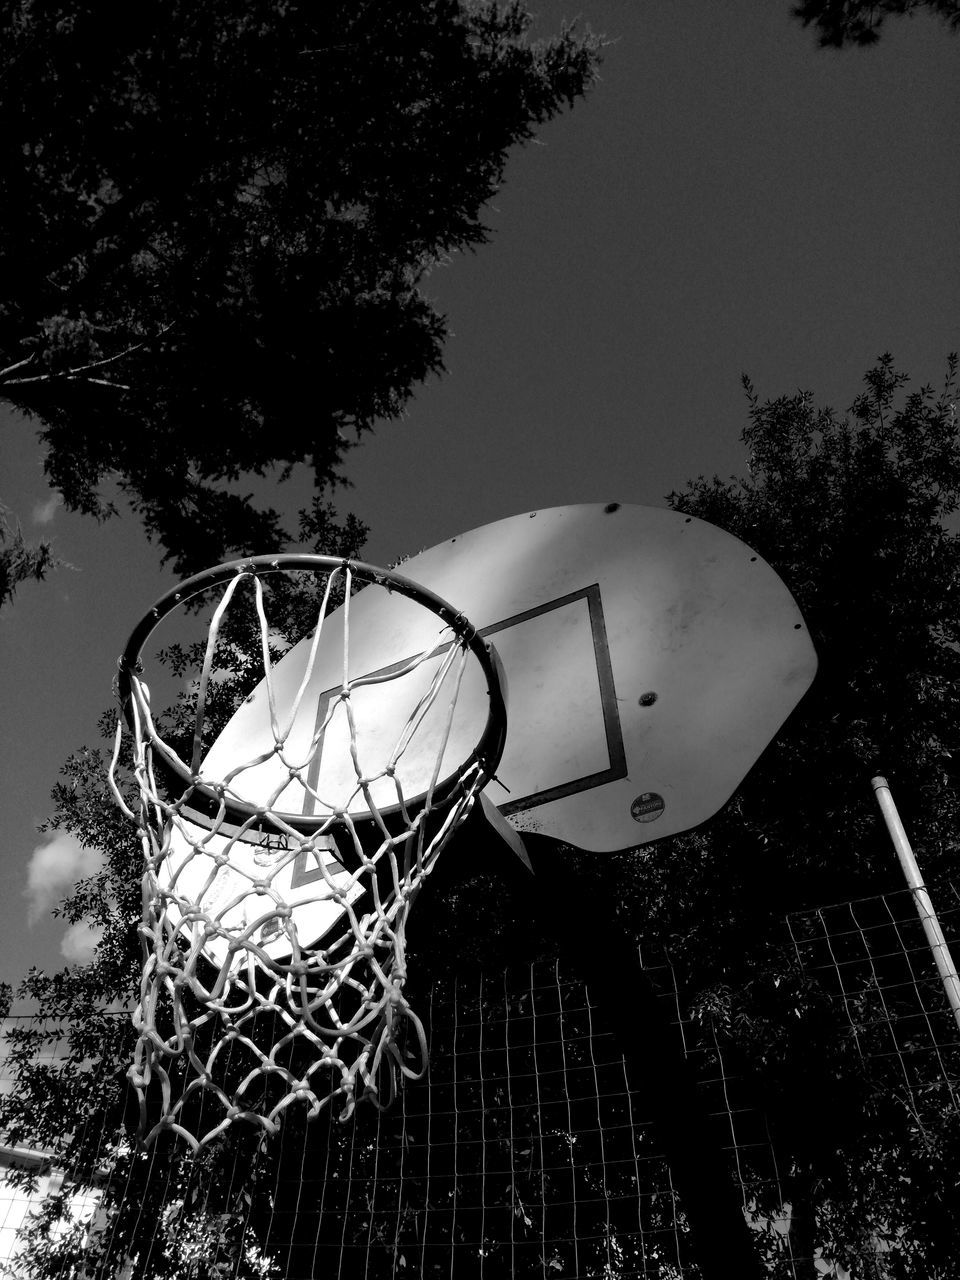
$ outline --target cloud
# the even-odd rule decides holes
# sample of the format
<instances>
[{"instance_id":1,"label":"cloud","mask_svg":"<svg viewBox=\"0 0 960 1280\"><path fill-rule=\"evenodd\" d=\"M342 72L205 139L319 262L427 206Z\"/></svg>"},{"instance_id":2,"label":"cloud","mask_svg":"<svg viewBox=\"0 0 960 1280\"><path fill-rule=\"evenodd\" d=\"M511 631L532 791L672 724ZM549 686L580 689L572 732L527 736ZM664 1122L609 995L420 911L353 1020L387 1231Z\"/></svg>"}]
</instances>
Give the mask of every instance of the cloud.
<instances>
[{"instance_id":1,"label":"cloud","mask_svg":"<svg viewBox=\"0 0 960 1280\"><path fill-rule=\"evenodd\" d=\"M61 940L60 951L69 963L86 964L93 960L96 949L103 936L103 927L99 925L90 925L81 921L71 925Z\"/></svg>"},{"instance_id":2,"label":"cloud","mask_svg":"<svg viewBox=\"0 0 960 1280\"><path fill-rule=\"evenodd\" d=\"M34 848L29 858L27 870L27 887L24 892L29 901L28 921L33 925L70 893L77 881L99 871L104 863L100 851L84 848L74 836L65 832L56 832L48 839Z\"/></svg>"},{"instance_id":3,"label":"cloud","mask_svg":"<svg viewBox=\"0 0 960 1280\"><path fill-rule=\"evenodd\" d=\"M59 495L53 494L46 500L34 505L32 512L32 519L35 524L42 525L47 525L53 522L57 510L61 504Z\"/></svg>"}]
</instances>

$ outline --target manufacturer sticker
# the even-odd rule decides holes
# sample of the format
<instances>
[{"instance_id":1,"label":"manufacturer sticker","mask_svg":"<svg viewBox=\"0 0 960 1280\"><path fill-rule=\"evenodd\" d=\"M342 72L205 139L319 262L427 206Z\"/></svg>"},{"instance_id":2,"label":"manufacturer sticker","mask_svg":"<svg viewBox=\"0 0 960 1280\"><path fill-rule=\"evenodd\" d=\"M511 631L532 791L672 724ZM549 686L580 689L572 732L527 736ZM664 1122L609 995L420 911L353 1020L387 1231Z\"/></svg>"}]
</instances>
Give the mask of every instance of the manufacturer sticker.
<instances>
[{"instance_id":1,"label":"manufacturer sticker","mask_svg":"<svg viewBox=\"0 0 960 1280\"><path fill-rule=\"evenodd\" d=\"M655 820L663 814L665 807L663 797L656 793L649 792L638 795L631 805L631 815L637 822L650 822Z\"/></svg>"}]
</instances>

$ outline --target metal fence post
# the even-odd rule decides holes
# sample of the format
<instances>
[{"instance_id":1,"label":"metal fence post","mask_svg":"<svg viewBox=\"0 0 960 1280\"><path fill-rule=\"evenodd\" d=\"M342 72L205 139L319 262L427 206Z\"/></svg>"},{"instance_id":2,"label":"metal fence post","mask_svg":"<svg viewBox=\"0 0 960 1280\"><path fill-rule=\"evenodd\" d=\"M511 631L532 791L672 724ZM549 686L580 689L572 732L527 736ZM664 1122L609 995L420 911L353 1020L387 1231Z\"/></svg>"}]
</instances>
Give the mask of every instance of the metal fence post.
<instances>
[{"instance_id":1,"label":"metal fence post","mask_svg":"<svg viewBox=\"0 0 960 1280\"><path fill-rule=\"evenodd\" d=\"M901 821L887 781L883 776L874 776L871 781L886 825L914 900L930 948L937 966L955 1020L960 1030L960 979L912 849Z\"/></svg>"}]
</instances>

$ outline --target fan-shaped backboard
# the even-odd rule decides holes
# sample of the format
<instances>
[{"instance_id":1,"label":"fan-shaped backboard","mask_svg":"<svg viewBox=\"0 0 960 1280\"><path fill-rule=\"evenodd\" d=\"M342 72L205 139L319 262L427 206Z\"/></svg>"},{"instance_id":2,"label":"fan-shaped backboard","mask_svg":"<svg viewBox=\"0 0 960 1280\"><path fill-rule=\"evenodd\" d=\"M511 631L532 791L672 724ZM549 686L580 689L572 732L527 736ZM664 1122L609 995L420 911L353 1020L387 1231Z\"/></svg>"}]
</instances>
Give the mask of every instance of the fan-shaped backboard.
<instances>
[{"instance_id":1,"label":"fan-shaped backboard","mask_svg":"<svg viewBox=\"0 0 960 1280\"><path fill-rule=\"evenodd\" d=\"M722 807L810 684L816 669L815 651L794 601L774 571L743 543L709 524L673 511L611 503L553 508L511 517L457 536L402 563L400 572L449 601L493 642L504 665L508 691L508 732L505 754L487 795L516 829L537 831L594 852L623 850L696 826ZM439 643L441 625L436 617L404 597L368 588L351 600L349 661L353 676L384 671ZM429 664L410 677L369 686L362 691L364 730L359 745L374 770L409 713L413 687L433 670ZM204 761L203 776L217 778L273 741L262 687L237 712ZM291 734L310 739L342 681L342 655L332 614L329 658L320 655ZM443 764L452 769L474 746L488 706L484 682L466 673ZM320 794L354 782L342 726L330 723L311 779ZM305 671L310 641L305 639L284 657L273 675L279 698L292 697ZM260 770L243 775L252 800L276 794L275 764L268 759ZM314 802L294 779L283 792L283 809L310 812ZM407 794L415 794L434 762L410 757Z\"/></svg>"}]
</instances>

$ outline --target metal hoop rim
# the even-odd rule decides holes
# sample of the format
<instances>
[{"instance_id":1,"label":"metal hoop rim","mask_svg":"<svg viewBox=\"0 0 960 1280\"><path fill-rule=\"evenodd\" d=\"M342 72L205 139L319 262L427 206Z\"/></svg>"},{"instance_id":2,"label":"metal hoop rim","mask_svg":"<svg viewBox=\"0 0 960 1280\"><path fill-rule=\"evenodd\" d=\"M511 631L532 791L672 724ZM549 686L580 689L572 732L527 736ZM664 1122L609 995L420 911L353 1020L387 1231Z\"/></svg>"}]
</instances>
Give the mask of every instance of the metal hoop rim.
<instances>
[{"instance_id":1,"label":"metal hoop rim","mask_svg":"<svg viewBox=\"0 0 960 1280\"><path fill-rule=\"evenodd\" d=\"M118 694L122 713L129 727L134 728L132 677L141 667L141 655L148 639L166 616L202 593L238 577L255 577L298 569L318 573L344 569L364 581L398 592L437 615L474 655L484 672L490 704L487 719L476 746L459 768L432 787L432 803L439 805L456 798L466 778L476 767L485 778L478 791L494 776L505 747L507 728L504 669L495 648L458 609L437 594L397 572L354 559L306 553L279 553L231 560L189 577L164 594L135 627L118 662ZM224 813L238 826L249 825L250 817L265 816L261 807L221 795L177 763L166 760L165 765L192 789L190 807L183 814L202 821L210 814ZM282 812L274 816L300 834L311 835L330 823L331 818ZM426 792L406 802L407 812L415 811L426 802ZM383 820L401 812L400 804L379 810ZM351 821L363 823L369 815L351 813Z\"/></svg>"}]
</instances>

